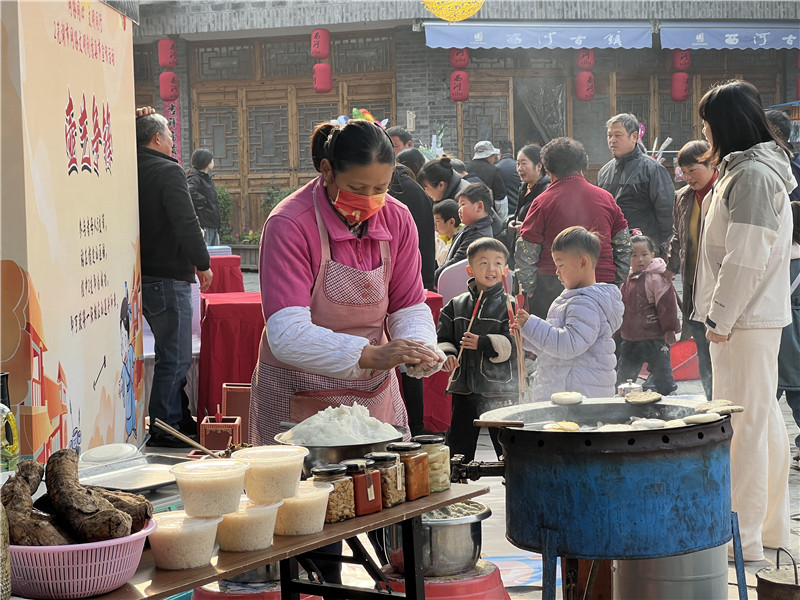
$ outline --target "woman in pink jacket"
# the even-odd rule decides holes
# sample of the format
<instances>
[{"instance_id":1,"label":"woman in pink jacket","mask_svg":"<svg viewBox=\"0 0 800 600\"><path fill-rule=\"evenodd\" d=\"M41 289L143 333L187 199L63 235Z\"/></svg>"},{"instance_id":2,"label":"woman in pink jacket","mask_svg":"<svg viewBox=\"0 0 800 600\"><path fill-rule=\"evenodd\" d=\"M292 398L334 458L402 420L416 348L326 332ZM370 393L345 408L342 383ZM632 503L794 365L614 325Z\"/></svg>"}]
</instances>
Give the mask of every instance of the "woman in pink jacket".
<instances>
[{"instance_id":1,"label":"woman in pink jacket","mask_svg":"<svg viewBox=\"0 0 800 600\"><path fill-rule=\"evenodd\" d=\"M250 415L250 436L254 444L272 444L281 421L298 422L329 406L361 404L382 421L407 428L407 417L394 368L405 363L411 376L425 376L437 371L445 359L436 346L436 332L431 313L425 302L416 226L407 207L386 194L393 173L394 155L390 138L375 123L353 119L343 126L327 123L316 127L311 140L312 159L320 176L284 200L271 213L263 229L259 271L265 327L260 346L259 362L253 375Z\"/></svg>"}]
</instances>

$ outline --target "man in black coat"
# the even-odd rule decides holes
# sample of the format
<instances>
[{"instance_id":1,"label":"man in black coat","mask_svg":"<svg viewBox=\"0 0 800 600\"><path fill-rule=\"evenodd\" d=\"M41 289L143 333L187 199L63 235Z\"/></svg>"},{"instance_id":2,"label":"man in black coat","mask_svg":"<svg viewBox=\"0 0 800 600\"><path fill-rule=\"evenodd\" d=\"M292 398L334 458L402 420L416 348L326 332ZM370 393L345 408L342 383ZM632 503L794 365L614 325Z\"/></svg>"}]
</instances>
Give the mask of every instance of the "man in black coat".
<instances>
[{"instance_id":1,"label":"man in black coat","mask_svg":"<svg viewBox=\"0 0 800 600\"><path fill-rule=\"evenodd\" d=\"M143 314L151 328L155 341L155 367L149 402L150 425L159 419L187 434L197 433L188 408L188 398L183 391L192 358L192 297L191 284L195 282L195 268L199 274L201 292L207 290L211 283L213 274L210 268L210 259L190 195L185 174L179 163L172 157L173 139L165 118L157 114L149 114L136 120ZM152 430L148 446L176 446L184 444L169 435Z\"/></svg>"},{"instance_id":2,"label":"man in black coat","mask_svg":"<svg viewBox=\"0 0 800 600\"><path fill-rule=\"evenodd\" d=\"M505 140L500 142L499 146L501 154L496 166L501 173L504 182L506 195L508 199L508 214L513 215L517 209L521 184L521 180L517 170L517 166L516 159L513 153L513 146L510 140Z\"/></svg>"}]
</instances>

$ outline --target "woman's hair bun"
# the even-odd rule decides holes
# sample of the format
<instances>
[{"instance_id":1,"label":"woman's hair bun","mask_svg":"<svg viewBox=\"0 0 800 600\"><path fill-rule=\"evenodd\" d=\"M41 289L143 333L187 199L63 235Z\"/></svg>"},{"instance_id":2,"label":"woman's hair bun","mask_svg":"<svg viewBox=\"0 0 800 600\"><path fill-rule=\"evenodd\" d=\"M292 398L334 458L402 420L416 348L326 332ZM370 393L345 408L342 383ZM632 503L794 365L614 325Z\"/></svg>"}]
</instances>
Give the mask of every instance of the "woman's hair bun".
<instances>
[{"instance_id":1,"label":"woman's hair bun","mask_svg":"<svg viewBox=\"0 0 800 600\"><path fill-rule=\"evenodd\" d=\"M452 166L451 157L445 154L444 154L440 156L439 161L441 166L447 168L452 168Z\"/></svg>"}]
</instances>

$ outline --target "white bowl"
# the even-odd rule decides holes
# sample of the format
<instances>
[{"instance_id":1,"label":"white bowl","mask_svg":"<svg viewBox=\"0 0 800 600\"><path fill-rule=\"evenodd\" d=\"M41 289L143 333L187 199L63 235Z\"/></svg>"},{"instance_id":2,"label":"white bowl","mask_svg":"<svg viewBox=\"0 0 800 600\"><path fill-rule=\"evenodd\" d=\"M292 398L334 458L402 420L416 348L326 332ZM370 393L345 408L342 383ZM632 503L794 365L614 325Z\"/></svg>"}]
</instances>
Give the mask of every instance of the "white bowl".
<instances>
[{"instance_id":1,"label":"white bowl","mask_svg":"<svg viewBox=\"0 0 800 600\"><path fill-rule=\"evenodd\" d=\"M334 488L332 484L309 481L304 481L299 484L297 495L284 499L283 505L279 508L274 532L278 535L303 535L319 533L323 530L325 517L329 495Z\"/></svg>"},{"instance_id":2,"label":"white bowl","mask_svg":"<svg viewBox=\"0 0 800 600\"><path fill-rule=\"evenodd\" d=\"M301 476L304 458L309 452L307 448L296 446L261 446L239 450L232 454L233 459L242 460L248 463L250 467L245 476L244 483L246 494L252 502L260 504L273 504L286 498L294 496L297 492Z\"/></svg>"},{"instance_id":3,"label":"white bowl","mask_svg":"<svg viewBox=\"0 0 800 600\"><path fill-rule=\"evenodd\" d=\"M266 549L272 545L277 512L283 501L269 505L261 505L252 503L247 496L242 496L238 511L224 515L217 531L217 539L220 549L224 551L240 552Z\"/></svg>"},{"instance_id":4,"label":"white bowl","mask_svg":"<svg viewBox=\"0 0 800 600\"><path fill-rule=\"evenodd\" d=\"M155 563L157 568L167 570L181 570L201 567L208 564L212 557L218 524L222 521L222 517L206 518L189 517L184 511L175 511L156 514L154 518L157 523L157 530L149 535L150 544Z\"/></svg>"},{"instance_id":5,"label":"white bowl","mask_svg":"<svg viewBox=\"0 0 800 600\"><path fill-rule=\"evenodd\" d=\"M169 471L175 476L186 513L195 517L217 517L237 510L244 485L245 472L250 468L246 462L228 459L214 459L205 461L191 461L175 464Z\"/></svg>"},{"instance_id":6,"label":"white bowl","mask_svg":"<svg viewBox=\"0 0 800 600\"><path fill-rule=\"evenodd\" d=\"M132 444L126 443L111 443L92 448L81 453L78 462L96 465L97 464L106 464L131 458L139 454L137 447Z\"/></svg>"}]
</instances>

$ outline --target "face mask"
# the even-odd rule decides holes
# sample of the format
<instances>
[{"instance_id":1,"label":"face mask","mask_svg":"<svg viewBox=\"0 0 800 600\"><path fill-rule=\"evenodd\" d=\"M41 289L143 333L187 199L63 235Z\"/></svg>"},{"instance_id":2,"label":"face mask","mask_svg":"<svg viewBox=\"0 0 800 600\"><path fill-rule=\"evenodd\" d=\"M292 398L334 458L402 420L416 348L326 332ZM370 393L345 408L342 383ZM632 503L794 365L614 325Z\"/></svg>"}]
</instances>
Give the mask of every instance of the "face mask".
<instances>
[{"instance_id":1,"label":"face mask","mask_svg":"<svg viewBox=\"0 0 800 600\"><path fill-rule=\"evenodd\" d=\"M350 221L354 223L366 221L372 216L378 213L384 205L386 193L368 196L358 194L340 189L333 204L334 208L343 216Z\"/></svg>"}]
</instances>

